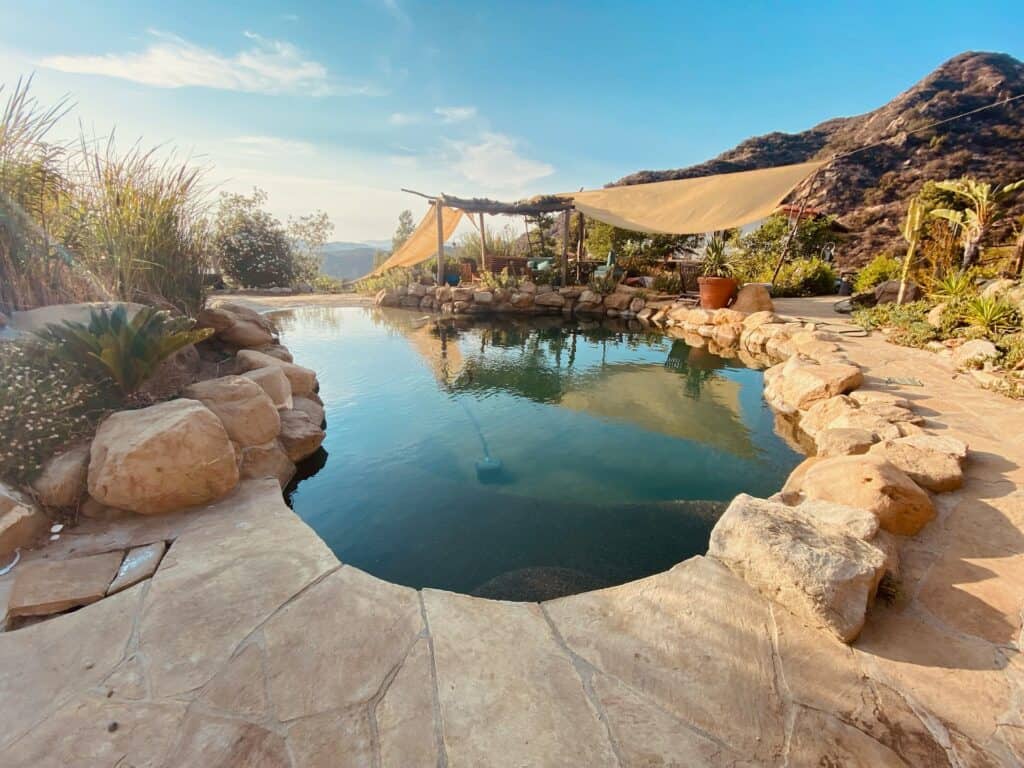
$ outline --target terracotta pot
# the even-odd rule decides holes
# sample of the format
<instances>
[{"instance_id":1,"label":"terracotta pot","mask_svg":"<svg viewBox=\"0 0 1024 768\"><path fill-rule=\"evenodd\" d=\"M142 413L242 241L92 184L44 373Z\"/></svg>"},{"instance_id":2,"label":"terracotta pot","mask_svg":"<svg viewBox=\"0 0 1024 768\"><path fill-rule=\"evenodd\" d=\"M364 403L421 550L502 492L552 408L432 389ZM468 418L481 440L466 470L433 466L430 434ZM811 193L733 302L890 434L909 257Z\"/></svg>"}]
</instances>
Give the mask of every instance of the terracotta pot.
<instances>
[{"instance_id":1,"label":"terracotta pot","mask_svg":"<svg viewBox=\"0 0 1024 768\"><path fill-rule=\"evenodd\" d=\"M726 307L730 301L737 292L738 284L736 279L729 277L699 277L698 282L701 307L705 309L718 309Z\"/></svg>"}]
</instances>

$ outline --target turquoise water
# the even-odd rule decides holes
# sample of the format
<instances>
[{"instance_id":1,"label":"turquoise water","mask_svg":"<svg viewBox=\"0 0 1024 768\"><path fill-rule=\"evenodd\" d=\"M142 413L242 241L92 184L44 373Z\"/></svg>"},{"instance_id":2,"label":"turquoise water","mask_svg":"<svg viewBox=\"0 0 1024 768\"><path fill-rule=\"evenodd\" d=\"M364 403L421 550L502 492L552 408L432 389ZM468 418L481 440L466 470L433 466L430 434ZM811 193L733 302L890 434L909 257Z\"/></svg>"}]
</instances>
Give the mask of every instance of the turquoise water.
<instances>
[{"instance_id":1,"label":"turquoise water","mask_svg":"<svg viewBox=\"0 0 1024 768\"><path fill-rule=\"evenodd\" d=\"M762 496L776 492L800 457L773 432L773 415L762 400L762 373L672 339L544 318L517 322L476 322L439 329L416 312L355 308L304 308L277 314L284 341L299 362L317 369L328 426L322 452L307 462L290 492L290 503L343 561L390 581L415 587L427 586L506 599L540 599L640 578L706 550L710 530L727 501L740 491ZM476 465L489 457L501 470L481 473Z\"/></svg>"}]
</instances>

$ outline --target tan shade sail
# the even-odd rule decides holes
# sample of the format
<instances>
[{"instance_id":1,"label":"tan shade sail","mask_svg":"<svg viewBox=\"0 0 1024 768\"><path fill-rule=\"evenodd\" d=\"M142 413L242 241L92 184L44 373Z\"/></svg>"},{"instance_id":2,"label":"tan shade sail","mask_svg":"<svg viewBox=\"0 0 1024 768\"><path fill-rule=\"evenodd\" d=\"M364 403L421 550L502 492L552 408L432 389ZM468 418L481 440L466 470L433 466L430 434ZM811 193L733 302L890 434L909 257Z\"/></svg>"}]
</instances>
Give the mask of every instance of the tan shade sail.
<instances>
[{"instance_id":1,"label":"tan shade sail","mask_svg":"<svg viewBox=\"0 0 1024 768\"><path fill-rule=\"evenodd\" d=\"M742 226L769 216L794 187L825 165L825 161L686 179L616 187L564 194L573 198L575 207L587 216L623 229L662 234L698 234Z\"/></svg>"},{"instance_id":2,"label":"tan shade sail","mask_svg":"<svg viewBox=\"0 0 1024 768\"><path fill-rule=\"evenodd\" d=\"M396 267L410 267L428 260L437 253L437 237L436 214L432 203L427 213L407 241L384 262L369 274L377 275ZM444 241L451 237L458 225L463 214L460 210L444 207L442 213Z\"/></svg>"}]
</instances>

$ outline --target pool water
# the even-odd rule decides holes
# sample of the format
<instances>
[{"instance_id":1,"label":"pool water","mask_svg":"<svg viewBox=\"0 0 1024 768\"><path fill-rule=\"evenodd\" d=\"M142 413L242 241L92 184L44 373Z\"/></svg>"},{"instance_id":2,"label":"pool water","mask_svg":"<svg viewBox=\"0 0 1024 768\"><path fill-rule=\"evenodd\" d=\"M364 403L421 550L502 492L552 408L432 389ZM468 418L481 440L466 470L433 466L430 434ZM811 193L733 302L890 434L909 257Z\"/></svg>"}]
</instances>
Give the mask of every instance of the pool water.
<instances>
[{"instance_id":1,"label":"pool water","mask_svg":"<svg viewBox=\"0 0 1024 768\"><path fill-rule=\"evenodd\" d=\"M317 369L328 427L322 451L305 463L287 495L295 511L317 531L342 561L390 581L414 587L432 587L503 599L537 600L623 582L663 570L706 549L710 531L726 502L740 491L762 496L776 492L801 458L773 431L773 415L762 399L762 373L666 337L544 318L512 321L480 321L441 326L413 311L308 307L276 314L283 340L300 363Z\"/></svg>"}]
</instances>

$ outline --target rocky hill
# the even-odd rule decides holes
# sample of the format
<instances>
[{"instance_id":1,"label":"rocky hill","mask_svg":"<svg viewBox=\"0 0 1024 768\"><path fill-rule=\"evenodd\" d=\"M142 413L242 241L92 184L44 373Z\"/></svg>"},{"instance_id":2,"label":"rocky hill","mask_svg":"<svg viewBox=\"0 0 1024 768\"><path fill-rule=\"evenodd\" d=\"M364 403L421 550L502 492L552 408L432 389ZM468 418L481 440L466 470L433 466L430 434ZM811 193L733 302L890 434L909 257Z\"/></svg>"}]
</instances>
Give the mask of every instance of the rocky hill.
<instances>
[{"instance_id":1,"label":"rocky hill","mask_svg":"<svg viewBox=\"0 0 1024 768\"><path fill-rule=\"evenodd\" d=\"M638 172L618 180L616 185L685 178L829 158L882 141L883 145L840 159L826 167L813 186L808 203L836 215L854 233L837 257L844 266L860 266L883 249L903 247L898 230L908 200L926 180L954 178L967 174L1002 184L1024 178L1024 99L918 133L910 131L1024 92L1024 63L1006 54L967 52L954 57L886 105L860 116L831 119L799 134L772 133L747 140L707 162L683 169ZM1024 215L1024 195L1017 195L1013 215ZM796 200L803 192L798 188L791 197Z\"/></svg>"}]
</instances>

